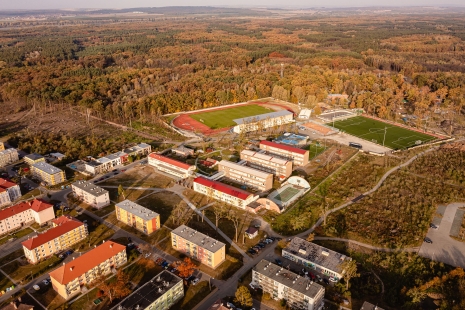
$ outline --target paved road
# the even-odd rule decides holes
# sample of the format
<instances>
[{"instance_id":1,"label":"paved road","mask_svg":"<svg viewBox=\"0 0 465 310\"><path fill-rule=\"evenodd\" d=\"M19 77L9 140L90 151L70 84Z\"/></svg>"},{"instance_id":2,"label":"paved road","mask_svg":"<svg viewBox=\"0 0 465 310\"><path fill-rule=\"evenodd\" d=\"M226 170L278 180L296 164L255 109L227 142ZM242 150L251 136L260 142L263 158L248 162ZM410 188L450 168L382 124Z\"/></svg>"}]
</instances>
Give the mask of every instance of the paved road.
<instances>
[{"instance_id":1,"label":"paved road","mask_svg":"<svg viewBox=\"0 0 465 310\"><path fill-rule=\"evenodd\" d=\"M0 257L2 257L8 255L13 252L17 250L22 249L22 245L21 243L26 240L30 237L36 235L36 233L34 232L30 234L22 237L10 242L8 242L0 246L1 252Z\"/></svg>"}]
</instances>

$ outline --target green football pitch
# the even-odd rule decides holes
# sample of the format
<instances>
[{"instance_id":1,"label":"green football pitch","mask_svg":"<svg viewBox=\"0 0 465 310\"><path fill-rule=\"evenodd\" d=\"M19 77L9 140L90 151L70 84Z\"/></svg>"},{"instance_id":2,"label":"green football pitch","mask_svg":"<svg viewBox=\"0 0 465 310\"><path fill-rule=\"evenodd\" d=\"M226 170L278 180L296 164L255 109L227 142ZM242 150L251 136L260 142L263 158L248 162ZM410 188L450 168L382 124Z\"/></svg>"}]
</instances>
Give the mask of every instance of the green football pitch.
<instances>
[{"instance_id":1,"label":"green football pitch","mask_svg":"<svg viewBox=\"0 0 465 310\"><path fill-rule=\"evenodd\" d=\"M232 120L236 119L263 114L274 112L275 111L258 105L245 105L243 106L223 109L204 112L203 113L189 114L190 117L204 124L212 129L224 128L234 126L237 124Z\"/></svg>"},{"instance_id":2,"label":"green football pitch","mask_svg":"<svg viewBox=\"0 0 465 310\"><path fill-rule=\"evenodd\" d=\"M393 149L404 149L420 143L422 144L429 141L435 140L436 138L432 136L390 124L368 118L361 116L350 118L343 120L337 121L334 123L334 127L344 132L372 142L382 145L384 139L384 146Z\"/></svg>"}]
</instances>

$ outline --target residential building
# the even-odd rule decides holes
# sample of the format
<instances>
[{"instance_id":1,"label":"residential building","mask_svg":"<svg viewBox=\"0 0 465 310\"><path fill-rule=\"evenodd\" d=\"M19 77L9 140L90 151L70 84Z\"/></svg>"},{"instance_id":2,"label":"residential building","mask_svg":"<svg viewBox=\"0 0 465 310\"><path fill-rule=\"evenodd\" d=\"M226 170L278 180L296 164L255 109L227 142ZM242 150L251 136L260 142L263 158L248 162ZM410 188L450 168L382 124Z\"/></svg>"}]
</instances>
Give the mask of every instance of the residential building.
<instances>
[{"instance_id":1,"label":"residential building","mask_svg":"<svg viewBox=\"0 0 465 310\"><path fill-rule=\"evenodd\" d=\"M261 191L266 191L272 188L273 184L273 174L265 172L255 169L239 164L224 160L221 160L218 165L218 171L224 173L224 176L230 179L239 183Z\"/></svg>"},{"instance_id":2,"label":"residential building","mask_svg":"<svg viewBox=\"0 0 465 310\"><path fill-rule=\"evenodd\" d=\"M384 309L370 303L366 301L365 301L360 309L361 310L384 310Z\"/></svg>"},{"instance_id":3,"label":"residential building","mask_svg":"<svg viewBox=\"0 0 465 310\"><path fill-rule=\"evenodd\" d=\"M222 201L229 204L242 209L245 209L247 205L259 198L258 197L246 191L225 184L218 181L211 180L203 177L196 177L193 182L193 187L194 191L200 193L217 200Z\"/></svg>"},{"instance_id":4,"label":"residential building","mask_svg":"<svg viewBox=\"0 0 465 310\"><path fill-rule=\"evenodd\" d=\"M35 199L30 201L20 203L10 207L0 210L0 235L1 235L20 228L30 223L35 222L41 225L55 218L55 214L53 209L53 205L38 199Z\"/></svg>"},{"instance_id":5,"label":"residential building","mask_svg":"<svg viewBox=\"0 0 465 310\"><path fill-rule=\"evenodd\" d=\"M225 244L214 239L185 225L182 225L171 231L171 240L173 249L174 249L214 269L220 265L225 259Z\"/></svg>"},{"instance_id":6,"label":"residential building","mask_svg":"<svg viewBox=\"0 0 465 310\"><path fill-rule=\"evenodd\" d=\"M22 243L26 259L32 264L36 264L41 260L52 255L70 247L71 246L85 239L88 235L88 233L86 225L74 218L63 216L52 221L53 228L52 228L29 239L23 242Z\"/></svg>"},{"instance_id":7,"label":"residential building","mask_svg":"<svg viewBox=\"0 0 465 310\"><path fill-rule=\"evenodd\" d=\"M136 203L127 199L115 205L116 215L117 219L127 225L133 227L138 230L148 235L152 233L161 227L160 222L160 216L159 214Z\"/></svg>"},{"instance_id":8,"label":"residential building","mask_svg":"<svg viewBox=\"0 0 465 310\"><path fill-rule=\"evenodd\" d=\"M71 185L72 190L75 196L79 198L84 202L89 205L95 208L99 209L109 205L110 203L109 192L106 190L90 182L83 180L79 180Z\"/></svg>"},{"instance_id":9,"label":"residential building","mask_svg":"<svg viewBox=\"0 0 465 310\"><path fill-rule=\"evenodd\" d=\"M57 152L53 153L50 153L50 157L51 157L59 161L63 160L66 156L64 154Z\"/></svg>"},{"instance_id":10,"label":"residential building","mask_svg":"<svg viewBox=\"0 0 465 310\"><path fill-rule=\"evenodd\" d=\"M93 159L88 161L84 164L86 171L94 175L96 175L105 172L104 169L104 167L101 162L96 161L96 160Z\"/></svg>"},{"instance_id":11,"label":"residential building","mask_svg":"<svg viewBox=\"0 0 465 310\"><path fill-rule=\"evenodd\" d=\"M151 310L167 310L183 298L184 292L183 280L174 274L167 271L163 270L150 281L146 283L139 288L113 308L112 310L126 309Z\"/></svg>"},{"instance_id":12,"label":"residential building","mask_svg":"<svg viewBox=\"0 0 465 310\"><path fill-rule=\"evenodd\" d=\"M181 145L176 148L172 149L172 152L180 156L186 157L189 156L193 156L194 154L194 150L190 148L185 147L184 145Z\"/></svg>"},{"instance_id":13,"label":"residential building","mask_svg":"<svg viewBox=\"0 0 465 310\"><path fill-rule=\"evenodd\" d=\"M8 304L1 308L0 310L33 310L35 306L22 303L21 297L18 297L17 300L12 301Z\"/></svg>"},{"instance_id":14,"label":"residential building","mask_svg":"<svg viewBox=\"0 0 465 310\"><path fill-rule=\"evenodd\" d=\"M84 254L63 265L49 273L53 289L61 296L66 299L70 298L81 292L81 288L90 284L99 277L103 275L107 275L127 262L126 246L117 243L112 241L107 241Z\"/></svg>"},{"instance_id":15,"label":"residential building","mask_svg":"<svg viewBox=\"0 0 465 310\"><path fill-rule=\"evenodd\" d=\"M241 160L247 161L247 166L256 169L271 173L277 176L281 180L283 180L290 176L292 172L292 161L270 155L263 152L256 152L249 150L243 150L240 154Z\"/></svg>"},{"instance_id":16,"label":"residential building","mask_svg":"<svg viewBox=\"0 0 465 310\"><path fill-rule=\"evenodd\" d=\"M44 162L39 162L32 165L32 175L41 181L45 182L48 185L54 185L59 184L67 180L66 179L64 171L54 166Z\"/></svg>"},{"instance_id":17,"label":"residential building","mask_svg":"<svg viewBox=\"0 0 465 310\"><path fill-rule=\"evenodd\" d=\"M142 157L143 156L147 156L150 152L151 154L151 146L148 144L144 143L140 143L135 146L125 149L122 151L125 153L129 156L138 156Z\"/></svg>"},{"instance_id":18,"label":"residential building","mask_svg":"<svg viewBox=\"0 0 465 310\"><path fill-rule=\"evenodd\" d=\"M223 299L219 299L215 301L207 310L229 310L232 308L227 306L228 302L221 300Z\"/></svg>"},{"instance_id":19,"label":"residential building","mask_svg":"<svg viewBox=\"0 0 465 310\"><path fill-rule=\"evenodd\" d=\"M6 149L2 151L0 151L0 168L3 167L4 167L15 162L19 160L18 150L11 148L10 149Z\"/></svg>"},{"instance_id":20,"label":"residential building","mask_svg":"<svg viewBox=\"0 0 465 310\"><path fill-rule=\"evenodd\" d=\"M158 169L159 170L164 172L182 179L187 178L194 173L196 167L170 158L165 156L160 155L155 153L151 153L148 157L148 164Z\"/></svg>"},{"instance_id":21,"label":"residential building","mask_svg":"<svg viewBox=\"0 0 465 310\"><path fill-rule=\"evenodd\" d=\"M35 153L32 153L25 156L24 155L24 159L25 163L31 166L36 163L42 162L46 162L45 157L39 154Z\"/></svg>"},{"instance_id":22,"label":"residential building","mask_svg":"<svg viewBox=\"0 0 465 310\"><path fill-rule=\"evenodd\" d=\"M5 149L5 147L3 142L0 142L0 151L6 150Z\"/></svg>"},{"instance_id":23,"label":"residential building","mask_svg":"<svg viewBox=\"0 0 465 310\"><path fill-rule=\"evenodd\" d=\"M238 133L244 132L259 131L267 128L272 127L278 126L294 122L293 118L294 114L292 112L285 110L279 111L253 116L247 117L233 120L237 125L233 127L233 132Z\"/></svg>"},{"instance_id":24,"label":"residential building","mask_svg":"<svg viewBox=\"0 0 465 310\"><path fill-rule=\"evenodd\" d=\"M341 267L341 264L346 261L351 259L351 258L337 252L328 249L321 246L298 237L294 237L288 245L282 251L282 255L283 257L317 271L329 277L333 277L337 280L341 279L344 272Z\"/></svg>"},{"instance_id":25,"label":"residential building","mask_svg":"<svg viewBox=\"0 0 465 310\"><path fill-rule=\"evenodd\" d=\"M21 197L21 191L19 185L11 181L1 178L0 179L0 207L3 206L7 205L13 202L20 197Z\"/></svg>"},{"instance_id":26,"label":"residential building","mask_svg":"<svg viewBox=\"0 0 465 310\"><path fill-rule=\"evenodd\" d=\"M304 166L308 164L309 160L309 151L291 146L269 141L264 140L260 142L260 149L261 149L271 154L275 154L276 155L293 161L293 164L297 166Z\"/></svg>"},{"instance_id":27,"label":"residential building","mask_svg":"<svg viewBox=\"0 0 465 310\"><path fill-rule=\"evenodd\" d=\"M303 277L282 267L263 259L252 269L252 279L251 286L262 289L264 293L269 293L273 299L278 300L285 299L288 306L292 309L298 309L315 310L322 309L324 305L324 300L325 288L319 284L307 278Z\"/></svg>"}]
</instances>

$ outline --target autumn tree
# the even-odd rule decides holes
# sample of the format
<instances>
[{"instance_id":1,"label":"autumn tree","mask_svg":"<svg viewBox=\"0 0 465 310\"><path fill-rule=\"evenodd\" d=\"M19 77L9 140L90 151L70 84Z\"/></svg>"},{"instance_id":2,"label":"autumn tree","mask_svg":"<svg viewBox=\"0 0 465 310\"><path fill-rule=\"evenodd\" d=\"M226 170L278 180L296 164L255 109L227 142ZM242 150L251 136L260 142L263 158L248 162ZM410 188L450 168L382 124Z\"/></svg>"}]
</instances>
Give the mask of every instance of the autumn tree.
<instances>
[{"instance_id":1,"label":"autumn tree","mask_svg":"<svg viewBox=\"0 0 465 310\"><path fill-rule=\"evenodd\" d=\"M126 199L126 195L123 187L122 184L119 184L118 189L118 197L123 196L124 201Z\"/></svg>"},{"instance_id":2,"label":"autumn tree","mask_svg":"<svg viewBox=\"0 0 465 310\"><path fill-rule=\"evenodd\" d=\"M348 259L346 260L340 264L340 268L343 272L342 276L344 279L346 283L346 288L348 291L349 287L349 282L352 278L357 277L361 276L360 275L357 271L357 265L355 260L350 260Z\"/></svg>"},{"instance_id":3,"label":"autumn tree","mask_svg":"<svg viewBox=\"0 0 465 310\"><path fill-rule=\"evenodd\" d=\"M234 302L239 303L241 306L250 307L253 305L253 300L251 294L249 290L246 286L241 285L236 291L235 296Z\"/></svg>"},{"instance_id":4,"label":"autumn tree","mask_svg":"<svg viewBox=\"0 0 465 310\"><path fill-rule=\"evenodd\" d=\"M194 271L196 268L196 266L189 257L185 257L183 261L178 263L176 267L178 271L178 275L182 278L186 278L192 275Z\"/></svg>"},{"instance_id":5,"label":"autumn tree","mask_svg":"<svg viewBox=\"0 0 465 310\"><path fill-rule=\"evenodd\" d=\"M216 230L218 230L219 220L226 217L228 213L227 209L226 209L225 205L221 204L213 206L212 210L215 216L215 222Z\"/></svg>"},{"instance_id":6,"label":"autumn tree","mask_svg":"<svg viewBox=\"0 0 465 310\"><path fill-rule=\"evenodd\" d=\"M97 281L97 286L110 300L110 304L115 299L119 299L124 297L130 294L131 290L126 286L129 281L129 275L125 274L121 268L117 272L115 281L106 281L105 275L100 276Z\"/></svg>"},{"instance_id":7,"label":"autumn tree","mask_svg":"<svg viewBox=\"0 0 465 310\"><path fill-rule=\"evenodd\" d=\"M315 238L315 234L314 233L310 233L307 237L307 239L305 239L309 242L313 242Z\"/></svg>"}]
</instances>

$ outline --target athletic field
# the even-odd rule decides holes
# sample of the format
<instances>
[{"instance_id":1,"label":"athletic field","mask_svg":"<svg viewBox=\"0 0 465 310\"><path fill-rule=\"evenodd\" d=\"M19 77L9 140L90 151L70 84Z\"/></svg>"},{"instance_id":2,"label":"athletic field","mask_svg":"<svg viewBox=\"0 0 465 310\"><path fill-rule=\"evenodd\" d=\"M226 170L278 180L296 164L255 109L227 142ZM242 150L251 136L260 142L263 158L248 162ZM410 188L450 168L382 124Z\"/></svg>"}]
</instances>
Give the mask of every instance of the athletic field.
<instances>
[{"instance_id":1,"label":"athletic field","mask_svg":"<svg viewBox=\"0 0 465 310\"><path fill-rule=\"evenodd\" d=\"M190 117L212 129L231 127L237 125L233 120L236 119L268 113L275 111L258 105L245 105L241 106L210 111L202 112L203 113L188 114Z\"/></svg>"},{"instance_id":2,"label":"athletic field","mask_svg":"<svg viewBox=\"0 0 465 310\"><path fill-rule=\"evenodd\" d=\"M334 122L334 127L339 129L343 132L347 133L377 144L382 145L384 139L384 146L393 149L404 149L408 147L434 140L437 138L429 135L386 123L361 116L358 116L347 119Z\"/></svg>"}]
</instances>

